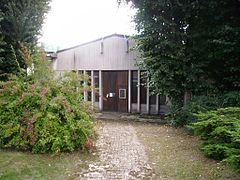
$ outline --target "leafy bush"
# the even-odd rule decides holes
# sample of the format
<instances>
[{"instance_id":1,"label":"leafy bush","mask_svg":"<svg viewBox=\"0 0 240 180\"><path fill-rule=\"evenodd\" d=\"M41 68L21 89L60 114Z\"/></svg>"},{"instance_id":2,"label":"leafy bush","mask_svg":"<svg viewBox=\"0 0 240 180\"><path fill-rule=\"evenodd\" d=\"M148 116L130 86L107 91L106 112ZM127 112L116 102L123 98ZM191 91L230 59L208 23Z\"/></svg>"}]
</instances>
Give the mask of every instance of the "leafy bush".
<instances>
[{"instance_id":1,"label":"leafy bush","mask_svg":"<svg viewBox=\"0 0 240 180\"><path fill-rule=\"evenodd\" d=\"M182 108L173 108L172 106L171 110L167 116L167 118L170 124L171 125L175 127L181 127L185 126L185 125L195 121L196 118L195 117L188 109Z\"/></svg>"},{"instance_id":2,"label":"leafy bush","mask_svg":"<svg viewBox=\"0 0 240 180\"><path fill-rule=\"evenodd\" d=\"M240 172L240 108L234 107L236 108L226 108L218 109L214 111L210 111L196 114L197 120L198 122L193 123L188 127L193 130L195 134L200 136L203 141L201 148L204 153L208 156L212 158L225 161L227 163L237 171Z\"/></svg>"},{"instance_id":3,"label":"leafy bush","mask_svg":"<svg viewBox=\"0 0 240 180\"><path fill-rule=\"evenodd\" d=\"M171 125L179 127L177 126L180 126L181 127L196 121L196 116L195 118L194 113L201 112L205 112L209 110L213 110L217 108L219 103L218 99L216 97L210 96L196 96L184 107L172 107L170 112L168 116Z\"/></svg>"},{"instance_id":4,"label":"leafy bush","mask_svg":"<svg viewBox=\"0 0 240 180\"><path fill-rule=\"evenodd\" d=\"M220 101L221 103L221 107L240 107L240 92L238 91L233 91L222 95L223 96L219 96Z\"/></svg>"},{"instance_id":5,"label":"leafy bush","mask_svg":"<svg viewBox=\"0 0 240 180\"><path fill-rule=\"evenodd\" d=\"M230 107L240 107L240 92L229 92L221 95L211 96L196 96L184 107L177 108L173 106L168 116L169 121L170 119L170 124L174 126L184 126L193 122L197 122L197 119L194 115L194 113L211 111L211 110L215 110L219 108Z\"/></svg>"},{"instance_id":6,"label":"leafy bush","mask_svg":"<svg viewBox=\"0 0 240 180\"><path fill-rule=\"evenodd\" d=\"M63 151L72 151L78 148L85 148L87 144L93 137L93 124L91 115L92 113L91 109L83 100L81 90L83 89L81 86L79 77L74 73L70 73L62 78L56 79L52 75L47 76L42 72L43 68L47 73L47 65L42 61L35 69L34 73L26 78L18 77L12 77L10 81L0 83L0 148L11 148L21 150L29 150L35 153L43 153L52 152L57 153ZM44 74L45 78L41 78Z\"/></svg>"}]
</instances>

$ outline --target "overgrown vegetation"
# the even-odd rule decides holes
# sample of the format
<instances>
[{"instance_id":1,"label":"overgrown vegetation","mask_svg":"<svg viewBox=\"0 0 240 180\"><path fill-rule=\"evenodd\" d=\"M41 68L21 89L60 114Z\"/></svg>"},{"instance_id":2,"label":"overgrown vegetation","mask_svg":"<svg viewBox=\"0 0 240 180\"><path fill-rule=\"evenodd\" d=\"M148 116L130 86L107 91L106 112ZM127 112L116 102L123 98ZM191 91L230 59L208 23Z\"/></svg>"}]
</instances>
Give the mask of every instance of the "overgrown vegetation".
<instances>
[{"instance_id":1,"label":"overgrown vegetation","mask_svg":"<svg viewBox=\"0 0 240 180\"><path fill-rule=\"evenodd\" d=\"M208 111L215 110L219 108L232 107L240 107L240 92L236 91L232 91L234 92L227 92L229 93L214 95L216 94L205 96L207 95L198 96L194 96L192 100L187 103L184 107L174 106L172 107L170 113L169 111L168 118L169 120L171 125L181 127L197 121L197 118L193 115L196 113L200 113L200 112L204 113Z\"/></svg>"},{"instance_id":2,"label":"overgrown vegetation","mask_svg":"<svg viewBox=\"0 0 240 180\"><path fill-rule=\"evenodd\" d=\"M142 55L139 66L147 72L150 87L152 87L156 93L170 96L173 104L169 117L172 125L177 126L184 126L192 123L192 129L199 129L197 125L201 126L201 134L206 134L210 133L207 124L211 127L213 132L222 130L225 132L232 131L231 138L236 140L228 142L227 148L222 145L222 141L216 141L213 148L205 148L204 152L209 151L207 154L213 154L218 147L220 153L217 153L215 158L224 159L239 170L239 154L235 150L240 148L236 144L239 140L239 113L238 109L240 106L240 63L239 59L240 55L240 43L239 36L240 30L239 26L240 22L240 0L234 0L171 0L124 0L127 2L131 1L137 10L135 18L136 28L139 34L136 36L137 44L137 49L141 51ZM228 116L223 120L227 123L234 119L238 119L232 125L235 129L222 123L222 118L219 112L228 111L235 117ZM184 104L184 93L189 92L193 93L193 98L188 104ZM220 138L225 139L229 139L229 134L225 133L219 133ZM203 123L199 115L209 117ZM231 147L237 148L234 150L230 150ZM214 118L209 114L215 114ZM228 108L223 110L219 108ZM220 154L223 153L224 157Z\"/></svg>"},{"instance_id":3,"label":"overgrown vegetation","mask_svg":"<svg viewBox=\"0 0 240 180\"><path fill-rule=\"evenodd\" d=\"M46 61L45 56L37 47L37 43L45 16L49 9L50 0L10 0L6 1L0 1L0 108L0 148L6 148L31 151L35 153L45 153L52 152L56 153L64 151L72 151L79 148L83 149L92 147L93 132L92 111L89 106L83 102L82 94L83 88L80 83L83 79L74 73L68 73L63 77L56 79Z\"/></svg>"},{"instance_id":4,"label":"overgrown vegetation","mask_svg":"<svg viewBox=\"0 0 240 180\"><path fill-rule=\"evenodd\" d=\"M240 108L225 108L221 109L218 109L214 111L210 111L203 113L196 114L197 121L188 127L193 130L195 134L200 136L203 141L201 148L204 153L205 154L210 157L218 160L222 160L228 164L238 172L240 173Z\"/></svg>"},{"instance_id":5,"label":"overgrown vegetation","mask_svg":"<svg viewBox=\"0 0 240 180\"><path fill-rule=\"evenodd\" d=\"M44 58L39 58L35 63L34 69L32 69L32 74L27 76L12 76L9 81L3 82L0 83L0 107L0 148L7 148L31 151L35 153L43 153L52 152L56 153L64 151L72 151L79 148L88 148L92 145L93 133L92 111L90 111L90 107L83 102L82 94L83 88L79 81L83 80L75 73L67 73L64 77L56 79L47 64L47 62ZM40 57L44 56L36 56Z\"/></svg>"},{"instance_id":6,"label":"overgrown vegetation","mask_svg":"<svg viewBox=\"0 0 240 180\"><path fill-rule=\"evenodd\" d=\"M7 80L10 74L18 74L20 69L24 70L25 75L28 67L28 64L22 56L22 47L27 47L32 56L35 52L35 48L38 42L39 35L41 34L41 28L46 15L49 9L49 4L51 0L8 0L6 1L2 0L0 3L0 65L0 80Z\"/></svg>"},{"instance_id":7,"label":"overgrown vegetation","mask_svg":"<svg viewBox=\"0 0 240 180\"><path fill-rule=\"evenodd\" d=\"M230 92L222 95L214 96L202 96L194 97L187 105L182 108L175 109L173 108L169 115L169 119L171 124L175 126L184 126L188 125L187 130L192 133L201 137L203 141L201 148L205 155L212 158L219 160L223 160L225 162L238 172L240 172L240 130L240 93L236 91L234 92Z\"/></svg>"},{"instance_id":8,"label":"overgrown vegetation","mask_svg":"<svg viewBox=\"0 0 240 180\"><path fill-rule=\"evenodd\" d=\"M140 68L147 71L149 83L156 93L172 96L172 103L183 107L183 96L185 92L191 92L195 95L207 94L217 92L239 91L240 85L240 60L239 62L240 51L239 53L240 43L238 35L240 32L239 26L240 22L240 2L237 0L231 0L227 1L223 0L157 0L126 0L132 1L137 11L135 18L136 28L139 34L136 36L137 44L137 49L143 54L139 63Z\"/></svg>"}]
</instances>

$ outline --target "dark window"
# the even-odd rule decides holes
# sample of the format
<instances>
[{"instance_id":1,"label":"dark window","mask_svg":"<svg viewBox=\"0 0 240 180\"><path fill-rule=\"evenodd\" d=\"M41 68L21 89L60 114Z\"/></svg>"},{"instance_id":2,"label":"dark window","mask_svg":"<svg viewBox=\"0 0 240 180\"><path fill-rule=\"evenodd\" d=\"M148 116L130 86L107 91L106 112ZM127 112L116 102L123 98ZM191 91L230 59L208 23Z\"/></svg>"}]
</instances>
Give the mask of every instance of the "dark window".
<instances>
[{"instance_id":1,"label":"dark window","mask_svg":"<svg viewBox=\"0 0 240 180\"><path fill-rule=\"evenodd\" d=\"M99 102L99 71L94 71L94 80L95 94L95 102Z\"/></svg>"},{"instance_id":2,"label":"dark window","mask_svg":"<svg viewBox=\"0 0 240 180\"><path fill-rule=\"evenodd\" d=\"M80 84L82 87L84 83L83 78L84 77L83 73L84 75L83 70L79 70L78 73L80 80Z\"/></svg>"},{"instance_id":3,"label":"dark window","mask_svg":"<svg viewBox=\"0 0 240 180\"><path fill-rule=\"evenodd\" d=\"M83 79L83 72L84 71L80 70L79 69L78 74L80 81L80 85L81 89L80 87L80 93L82 94L82 98L84 96L83 89L84 82Z\"/></svg>"},{"instance_id":4,"label":"dark window","mask_svg":"<svg viewBox=\"0 0 240 180\"><path fill-rule=\"evenodd\" d=\"M140 83L141 83L140 92L140 98L141 104L146 104L147 92L146 84L147 86L146 82L147 84L146 72L142 71L144 72L141 72L141 76L140 80L141 78Z\"/></svg>"},{"instance_id":5,"label":"dark window","mask_svg":"<svg viewBox=\"0 0 240 180\"><path fill-rule=\"evenodd\" d=\"M119 99L126 99L126 89L119 89Z\"/></svg>"},{"instance_id":6,"label":"dark window","mask_svg":"<svg viewBox=\"0 0 240 180\"><path fill-rule=\"evenodd\" d=\"M87 86L90 86L88 87L87 96L87 100L90 101L92 100L91 95L92 94L91 91L91 86L90 88L91 84L91 71L86 71L86 72L88 76L89 77L87 82Z\"/></svg>"},{"instance_id":7,"label":"dark window","mask_svg":"<svg viewBox=\"0 0 240 180\"><path fill-rule=\"evenodd\" d=\"M150 104L152 105L156 105L156 95L150 95Z\"/></svg>"},{"instance_id":8,"label":"dark window","mask_svg":"<svg viewBox=\"0 0 240 180\"><path fill-rule=\"evenodd\" d=\"M133 103L137 103L137 93L138 91L137 92L138 87L137 89L138 81L138 71L132 71L131 74L131 102Z\"/></svg>"},{"instance_id":9,"label":"dark window","mask_svg":"<svg viewBox=\"0 0 240 180\"><path fill-rule=\"evenodd\" d=\"M166 96L161 95L160 98L160 102L159 100L160 104L161 105L166 105Z\"/></svg>"}]
</instances>

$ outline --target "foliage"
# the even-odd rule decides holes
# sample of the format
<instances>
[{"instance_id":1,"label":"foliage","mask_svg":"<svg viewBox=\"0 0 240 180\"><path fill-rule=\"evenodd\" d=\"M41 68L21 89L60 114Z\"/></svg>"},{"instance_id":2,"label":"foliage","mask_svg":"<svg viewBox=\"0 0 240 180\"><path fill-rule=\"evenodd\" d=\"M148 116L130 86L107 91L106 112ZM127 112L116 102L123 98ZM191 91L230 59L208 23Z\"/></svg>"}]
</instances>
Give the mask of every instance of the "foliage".
<instances>
[{"instance_id":1,"label":"foliage","mask_svg":"<svg viewBox=\"0 0 240 180\"><path fill-rule=\"evenodd\" d=\"M15 74L19 71L19 67L25 70L25 74L28 66L26 63L25 59L22 55L23 51L22 47L27 47L31 52L31 54L34 54L34 48L37 43L38 38L41 33L41 27L43 23L45 16L49 9L49 4L50 0L10 0L6 1L0 1L0 11L2 14L3 19L0 22L1 27L0 32L3 36L4 44L0 44L0 48L4 49L4 51L0 52L0 56L4 58L0 63L0 80L6 80L9 74Z\"/></svg>"},{"instance_id":2,"label":"foliage","mask_svg":"<svg viewBox=\"0 0 240 180\"><path fill-rule=\"evenodd\" d=\"M131 0L126 0L127 2L132 1L137 11L135 18L136 28L139 34L136 36L138 49L141 51L142 56L139 62L139 66L146 71L150 81L149 85L159 94L169 95L173 101L173 108L170 117L174 125L183 125L200 120L193 115L197 112L207 113L217 113L210 111L220 107L235 106L239 107L240 75L240 42L239 38L240 30L240 0L200 0ZM226 142L216 144L209 144L205 146L205 152L210 152L212 156L216 151L216 157L223 158L232 165L239 169L239 148L232 144L234 140L231 142L227 142L231 145L225 145ZM209 114L209 123L214 122L211 127L216 127L216 136L221 134L221 128L224 128L226 124L220 124L221 115L217 114L213 120ZM183 108L183 94L188 91L197 96L204 94L205 96L198 97ZM226 122L231 122L234 130L232 131L239 134L239 118L235 117L226 116ZM237 94L231 93L222 97L215 92L222 92L227 93L235 90ZM238 119L238 122L232 122L233 118ZM218 130L214 123L220 127ZM234 129L236 125L238 128ZM233 136L234 138L239 136Z\"/></svg>"},{"instance_id":3,"label":"foliage","mask_svg":"<svg viewBox=\"0 0 240 180\"><path fill-rule=\"evenodd\" d=\"M199 1L195 0L191 0L191 6L189 7L189 11L190 15L187 19L189 26L187 33L191 37L189 42L189 46L191 53L191 57L194 61L194 64L199 64L201 69L204 73L201 74L201 78L206 79L204 80L209 81L212 85L221 91L231 91L240 89L240 60L239 62L240 50L239 52L240 44L239 38L240 28L239 26L240 22L240 1L236 0L227 0L229 1L221 0L203 0Z\"/></svg>"},{"instance_id":4,"label":"foliage","mask_svg":"<svg viewBox=\"0 0 240 180\"><path fill-rule=\"evenodd\" d=\"M3 14L1 10L0 11L0 66L2 64L3 58L2 54L3 52L2 46L5 44L3 40L3 35L1 29L1 22L3 19ZM1 70L0 73L1 75Z\"/></svg>"},{"instance_id":5,"label":"foliage","mask_svg":"<svg viewBox=\"0 0 240 180\"><path fill-rule=\"evenodd\" d=\"M229 92L219 97L219 101L221 102L221 106L224 107L240 107L240 92L238 91L232 91L234 92Z\"/></svg>"},{"instance_id":6,"label":"foliage","mask_svg":"<svg viewBox=\"0 0 240 180\"><path fill-rule=\"evenodd\" d=\"M190 122L195 122L196 120L195 116L189 111L186 109L174 107L172 107L170 111L167 115L167 118L170 124L171 125L175 127L182 127L186 125L192 123Z\"/></svg>"},{"instance_id":7,"label":"foliage","mask_svg":"<svg viewBox=\"0 0 240 180\"><path fill-rule=\"evenodd\" d=\"M236 0L231 0L227 1L223 0L204 0L200 1L194 0L132 0L134 7L138 10L135 19L136 27L138 34L136 37L138 44L138 48L142 53L142 57L139 63L140 67L148 71L150 84L158 93L168 95L172 97L175 104L183 105L183 93L187 91L191 91L195 94L207 93L213 89L220 91L232 91L239 90L240 86L240 63L239 59L240 53L240 45L239 36L240 30L239 26L240 22L240 2Z\"/></svg>"},{"instance_id":8,"label":"foliage","mask_svg":"<svg viewBox=\"0 0 240 180\"><path fill-rule=\"evenodd\" d=\"M201 112L205 112L218 109L218 108L233 107L240 107L240 92L236 91L232 91L234 92L229 92L224 94L212 95L207 95L209 96L204 95L200 96L196 96L189 102L184 107L174 106L172 107L170 113L169 111L168 118L169 120L171 125L176 126L184 126L197 121L197 120L194 114L197 113Z\"/></svg>"},{"instance_id":9,"label":"foliage","mask_svg":"<svg viewBox=\"0 0 240 180\"><path fill-rule=\"evenodd\" d=\"M191 89L195 79L195 72L189 59L186 55L186 44L187 38L185 30L187 26L186 22L183 20L184 16L184 11L177 1L164 1L142 0L135 3L135 7L137 7L137 13L135 17L136 27L139 33L136 37L138 44L138 49L143 53L142 61L139 61L139 65L142 69L146 69L148 72L150 84L158 93L170 95L174 101L178 101L178 103L182 103L182 99L184 92Z\"/></svg>"},{"instance_id":10,"label":"foliage","mask_svg":"<svg viewBox=\"0 0 240 180\"><path fill-rule=\"evenodd\" d=\"M198 147L199 140L191 136L187 135L185 131L181 128L176 129L169 126L164 126L153 124L145 124L136 127L138 138L140 138L141 142L145 145L148 156L150 162L154 162L151 167L156 171L155 179L162 179L163 175L165 179L186 179L190 180L205 179L239 179L239 174L235 173L231 171L222 163L205 158L199 150Z\"/></svg>"},{"instance_id":11,"label":"foliage","mask_svg":"<svg viewBox=\"0 0 240 180\"><path fill-rule=\"evenodd\" d=\"M236 108L228 108L218 109L214 111L210 111L202 113L196 114L198 121L194 123L189 126L194 132L194 133L202 138L203 142L201 149L206 155L215 159L222 160L229 164L232 167L240 173L240 108L234 107Z\"/></svg>"},{"instance_id":12,"label":"foliage","mask_svg":"<svg viewBox=\"0 0 240 180\"><path fill-rule=\"evenodd\" d=\"M27 78L24 76L12 76L10 80L6 82L1 82L0 87L0 142L0 148L11 148L21 150L28 150L37 153L43 153L52 152L56 153L64 151L72 151L78 148L86 148L85 146L90 142L93 137L93 125L90 107L84 103L81 91L83 88L80 83L81 79L74 73L66 74L63 78L55 79L48 66L46 60L42 59L40 54L40 59L35 64L34 71Z\"/></svg>"}]
</instances>

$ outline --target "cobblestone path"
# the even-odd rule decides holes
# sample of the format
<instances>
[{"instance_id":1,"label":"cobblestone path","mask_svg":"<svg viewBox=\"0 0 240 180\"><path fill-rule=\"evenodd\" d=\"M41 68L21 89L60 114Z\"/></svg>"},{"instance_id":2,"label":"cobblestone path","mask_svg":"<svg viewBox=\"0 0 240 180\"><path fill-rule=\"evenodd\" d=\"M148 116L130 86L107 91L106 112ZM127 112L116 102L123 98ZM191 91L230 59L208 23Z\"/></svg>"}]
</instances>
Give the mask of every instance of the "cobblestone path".
<instances>
[{"instance_id":1,"label":"cobblestone path","mask_svg":"<svg viewBox=\"0 0 240 180\"><path fill-rule=\"evenodd\" d=\"M80 175L79 179L98 179L105 180L118 179L126 180L145 179L153 179L154 175L151 168L148 163L148 159L143 145L139 141L133 126L127 122L112 122L104 121L101 126L98 130L99 135L98 140L96 145L99 152L99 161L89 165L88 169Z\"/></svg>"}]
</instances>

